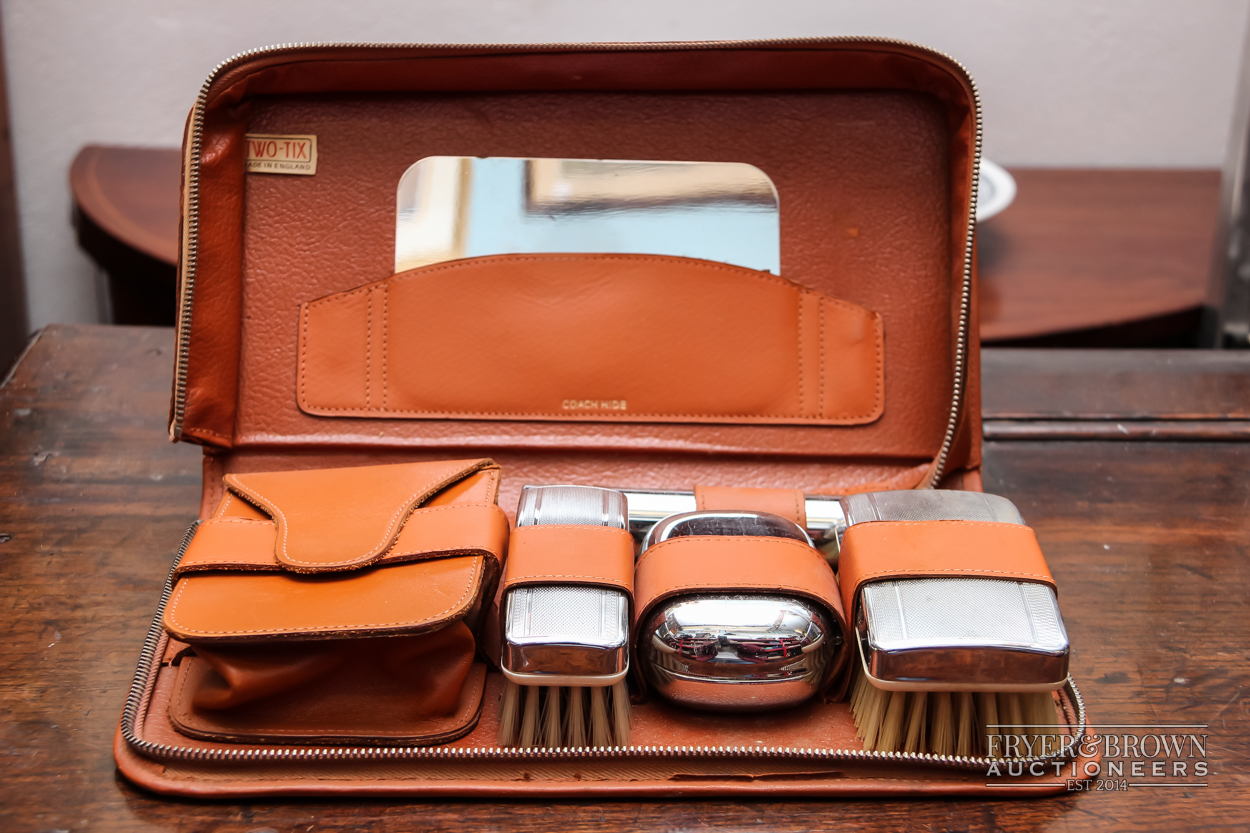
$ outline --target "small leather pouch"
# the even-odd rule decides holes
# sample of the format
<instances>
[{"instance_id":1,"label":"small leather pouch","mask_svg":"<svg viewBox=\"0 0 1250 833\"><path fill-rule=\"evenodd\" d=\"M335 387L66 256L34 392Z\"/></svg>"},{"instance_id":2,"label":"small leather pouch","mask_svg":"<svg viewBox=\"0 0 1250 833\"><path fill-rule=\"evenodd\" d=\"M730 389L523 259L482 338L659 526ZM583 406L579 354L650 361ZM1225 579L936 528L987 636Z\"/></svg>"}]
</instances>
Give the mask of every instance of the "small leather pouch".
<instances>
[{"instance_id":1,"label":"small leather pouch","mask_svg":"<svg viewBox=\"0 0 1250 833\"><path fill-rule=\"evenodd\" d=\"M473 729L480 712L487 666L476 658L483 600L491 598L507 544L507 519L495 503L499 468L487 459L225 476L227 492L213 517L200 524L180 563L163 623L170 636L191 647L182 654L169 713L176 728L192 737L239 742L428 744L449 741Z\"/></svg>"}]
</instances>

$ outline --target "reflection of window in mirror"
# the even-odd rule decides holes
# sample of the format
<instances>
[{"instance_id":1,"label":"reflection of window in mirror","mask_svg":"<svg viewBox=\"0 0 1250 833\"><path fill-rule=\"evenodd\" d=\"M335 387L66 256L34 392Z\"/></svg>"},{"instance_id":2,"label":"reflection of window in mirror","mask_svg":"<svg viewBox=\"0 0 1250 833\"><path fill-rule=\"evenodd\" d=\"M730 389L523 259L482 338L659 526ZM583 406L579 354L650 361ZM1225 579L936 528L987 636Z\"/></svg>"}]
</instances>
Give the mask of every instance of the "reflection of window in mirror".
<instances>
[{"instance_id":1,"label":"reflection of window in mirror","mask_svg":"<svg viewBox=\"0 0 1250 833\"><path fill-rule=\"evenodd\" d=\"M438 156L421 159L406 170L397 187L395 272L433 263L495 254L552 252L657 254L700 258L780 274L779 199L770 177L753 165L737 163Z\"/></svg>"}]
</instances>

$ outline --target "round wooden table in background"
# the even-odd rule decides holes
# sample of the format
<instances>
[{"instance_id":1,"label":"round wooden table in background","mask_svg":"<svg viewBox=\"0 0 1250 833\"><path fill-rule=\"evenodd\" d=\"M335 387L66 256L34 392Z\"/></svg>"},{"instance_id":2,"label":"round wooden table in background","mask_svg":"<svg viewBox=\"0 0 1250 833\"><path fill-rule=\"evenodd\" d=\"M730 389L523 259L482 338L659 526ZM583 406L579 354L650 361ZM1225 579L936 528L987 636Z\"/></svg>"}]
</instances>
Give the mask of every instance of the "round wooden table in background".
<instances>
[{"instance_id":1,"label":"round wooden table in background","mask_svg":"<svg viewBox=\"0 0 1250 833\"><path fill-rule=\"evenodd\" d=\"M1011 169L1019 188L1014 204L978 228L981 336L985 343L1008 343L1078 335L1107 334L1107 347L1118 343L1115 339L1169 337L1194 327L1205 296L1219 200L1220 172L1207 170L1113 170ZM85 146L70 169L79 241L109 275L115 323L173 325L178 233L180 154L176 149Z\"/></svg>"},{"instance_id":2,"label":"round wooden table in background","mask_svg":"<svg viewBox=\"0 0 1250 833\"><path fill-rule=\"evenodd\" d=\"M179 223L180 152L176 149L119 147L88 145L80 151L70 168L70 182L74 203L73 221L80 245L108 275L112 324L174 325Z\"/></svg>"}]
</instances>

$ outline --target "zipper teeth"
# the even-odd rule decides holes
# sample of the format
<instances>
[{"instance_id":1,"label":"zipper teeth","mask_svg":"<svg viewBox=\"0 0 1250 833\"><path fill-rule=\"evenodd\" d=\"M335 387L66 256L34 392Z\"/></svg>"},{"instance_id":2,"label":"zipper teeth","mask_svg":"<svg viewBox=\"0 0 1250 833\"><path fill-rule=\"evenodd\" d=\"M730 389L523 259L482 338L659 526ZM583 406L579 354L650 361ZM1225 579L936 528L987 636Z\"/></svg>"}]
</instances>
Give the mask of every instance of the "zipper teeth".
<instances>
[{"instance_id":1,"label":"zipper teeth","mask_svg":"<svg viewBox=\"0 0 1250 833\"><path fill-rule=\"evenodd\" d=\"M963 279L951 408L945 435L928 485L933 488L940 481L954 437L963 400L964 368L967 353L971 295L971 272L982 141L981 103L977 87L966 67L947 53L905 40L879 37L852 37L848 36L700 42L642 43L449 44L437 45L446 48L483 48L487 49L593 47L608 51L675 51L681 49L712 49L724 46L750 47L855 42L903 46L943 58L954 65L962 72L972 91L976 127L971 197L965 242ZM171 439L181 438L185 414L190 336L198 247L200 164L205 108L211 86L225 69L246 59L303 48L418 48L433 45L410 43L311 42L282 44L237 53L215 66L200 89L193 109L190 140L190 162L187 178L188 197L186 246L182 254L173 411L170 426Z\"/></svg>"},{"instance_id":2,"label":"zipper teeth","mask_svg":"<svg viewBox=\"0 0 1250 833\"><path fill-rule=\"evenodd\" d=\"M234 749L179 746L142 740L137 733L140 712L146 712L159 662L167 641L162 624L164 612L173 591L176 569L201 522L197 521L188 528L170 568L152 624L149 629L123 711L121 729L124 740L133 750L156 760L206 763L333 762L379 761L446 761L479 760L514 761L585 759L601 760L716 757L721 758L805 760L850 760L863 762L912 763L950 769L984 769L992 763L1046 763L1067 759L1065 752L1078 748L1086 733L1086 714L1083 699L1070 676L1065 684L1076 707L1076 715L1068 714L1064 703L1065 717L1076 727L1069 745L1047 755L1018 758L991 758L979 756L962 756L800 747L688 746L636 746L601 748L565 748L507 749L496 747L437 747L371 746L343 747L287 747Z\"/></svg>"},{"instance_id":3,"label":"zipper teeth","mask_svg":"<svg viewBox=\"0 0 1250 833\"><path fill-rule=\"evenodd\" d=\"M981 161L983 138L983 128L979 93L974 80L960 63L972 90L975 109L975 138L970 200L964 250L963 276L954 371L954 392L945 435L928 485L932 488L937 487L944 472L948 456L954 440L963 403L966 380L966 359L969 351L973 252L975 242L976 210L979 193L979 173Z\"/></svg>"}]
</instances>

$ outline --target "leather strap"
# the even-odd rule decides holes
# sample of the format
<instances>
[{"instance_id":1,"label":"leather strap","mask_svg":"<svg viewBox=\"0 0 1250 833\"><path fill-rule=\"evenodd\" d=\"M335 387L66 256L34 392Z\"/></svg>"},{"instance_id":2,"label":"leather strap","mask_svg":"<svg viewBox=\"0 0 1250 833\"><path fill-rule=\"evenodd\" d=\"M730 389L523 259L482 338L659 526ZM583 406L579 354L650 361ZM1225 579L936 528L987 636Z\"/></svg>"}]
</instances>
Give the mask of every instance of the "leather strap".
<instances>
[{"instance_id":1,"label":"leather strap","mask_svg":"<svg viewBox=\"0 0 1250 833\"><path fill-rule=\"evenodd\" d=\"M709 486L695 486L696 506L701 510L746 510L772 513L793 521L801 527L806 528L805 497L801 490L792 489L741 488Z\"/></svg>"},{"instance_id":2,"label":"leather strap","mask_svg":"<svg viewBox=\"0 0 1250 833\"><path fill-rule=\"evenodd\" d=\"M636 615L635 631L640 634L639 625L648 620L657 604L678 595L740 591L795 596L816 601L831 614L841 630L844 648L831 664L822 689L835 679L844 662L849 635L836 579L824 557L813 548L792 539L750 536L687 536L670 539L650 547L639 560L635 570ZM634 667L639 668L635 644ZM634 678L643 684L642 674L636 674Z\"/></svg>"},{"instance_id":3,"label":"leather strap","mask_svg":"<svg viewBox=\"0 0 1250 833\"><path fill-rule=\"evenodd\" d=\"M390 550L413 509L447 486L494 464L489 460L482 459L312 470L225 475L226 487L265 510L276 524L275 558L289 570L311 573L354 569L373 563Z\"/></svg>"},{"instance_id":4,"label":"leather strap","mask_svg":"<svg viewBox=\"0 0 1250 833\"><path fill-rule=\"evenodd\" d=\"M508 534L508 522L502 510L493 504L452 504L414 510L396 539L393 547L374 563L386 564L465 554L485 555L496 563L491 572L497 576ZM273 521L226 516L202 522L179 564L176 575L205 570L282 570L287 568L274 555L277 531Z\"/></svg>"},{"instance_id":5,"label":"leather strap","mask_svg":"<svg viewBox=\"0 0 1250 833\"><path fill-rule=\"evenodd\" d=\"M839 573L843 610L853 612L858 589L866 582L900 578L958 576L989 578L1043 583L1054 588L1055 584L1032 529L1024 525L965 521L938 520L934 521L879 521L853 525L844 533L839 558Z\"/></svg>"},{"instance_id":6,"label":"leather strap","mask_svg":"<svg viewBox=\"0 0 1250 833\"><path fill-rule=\"evenodd\" d=\"M579 584L605 587L625 592L632 600L634 593L634 542L627 530L612 527L581 525L535 525L516 528L512 534L504 578L504 591L523 585Z\"/></svg>"}]
</instances>

